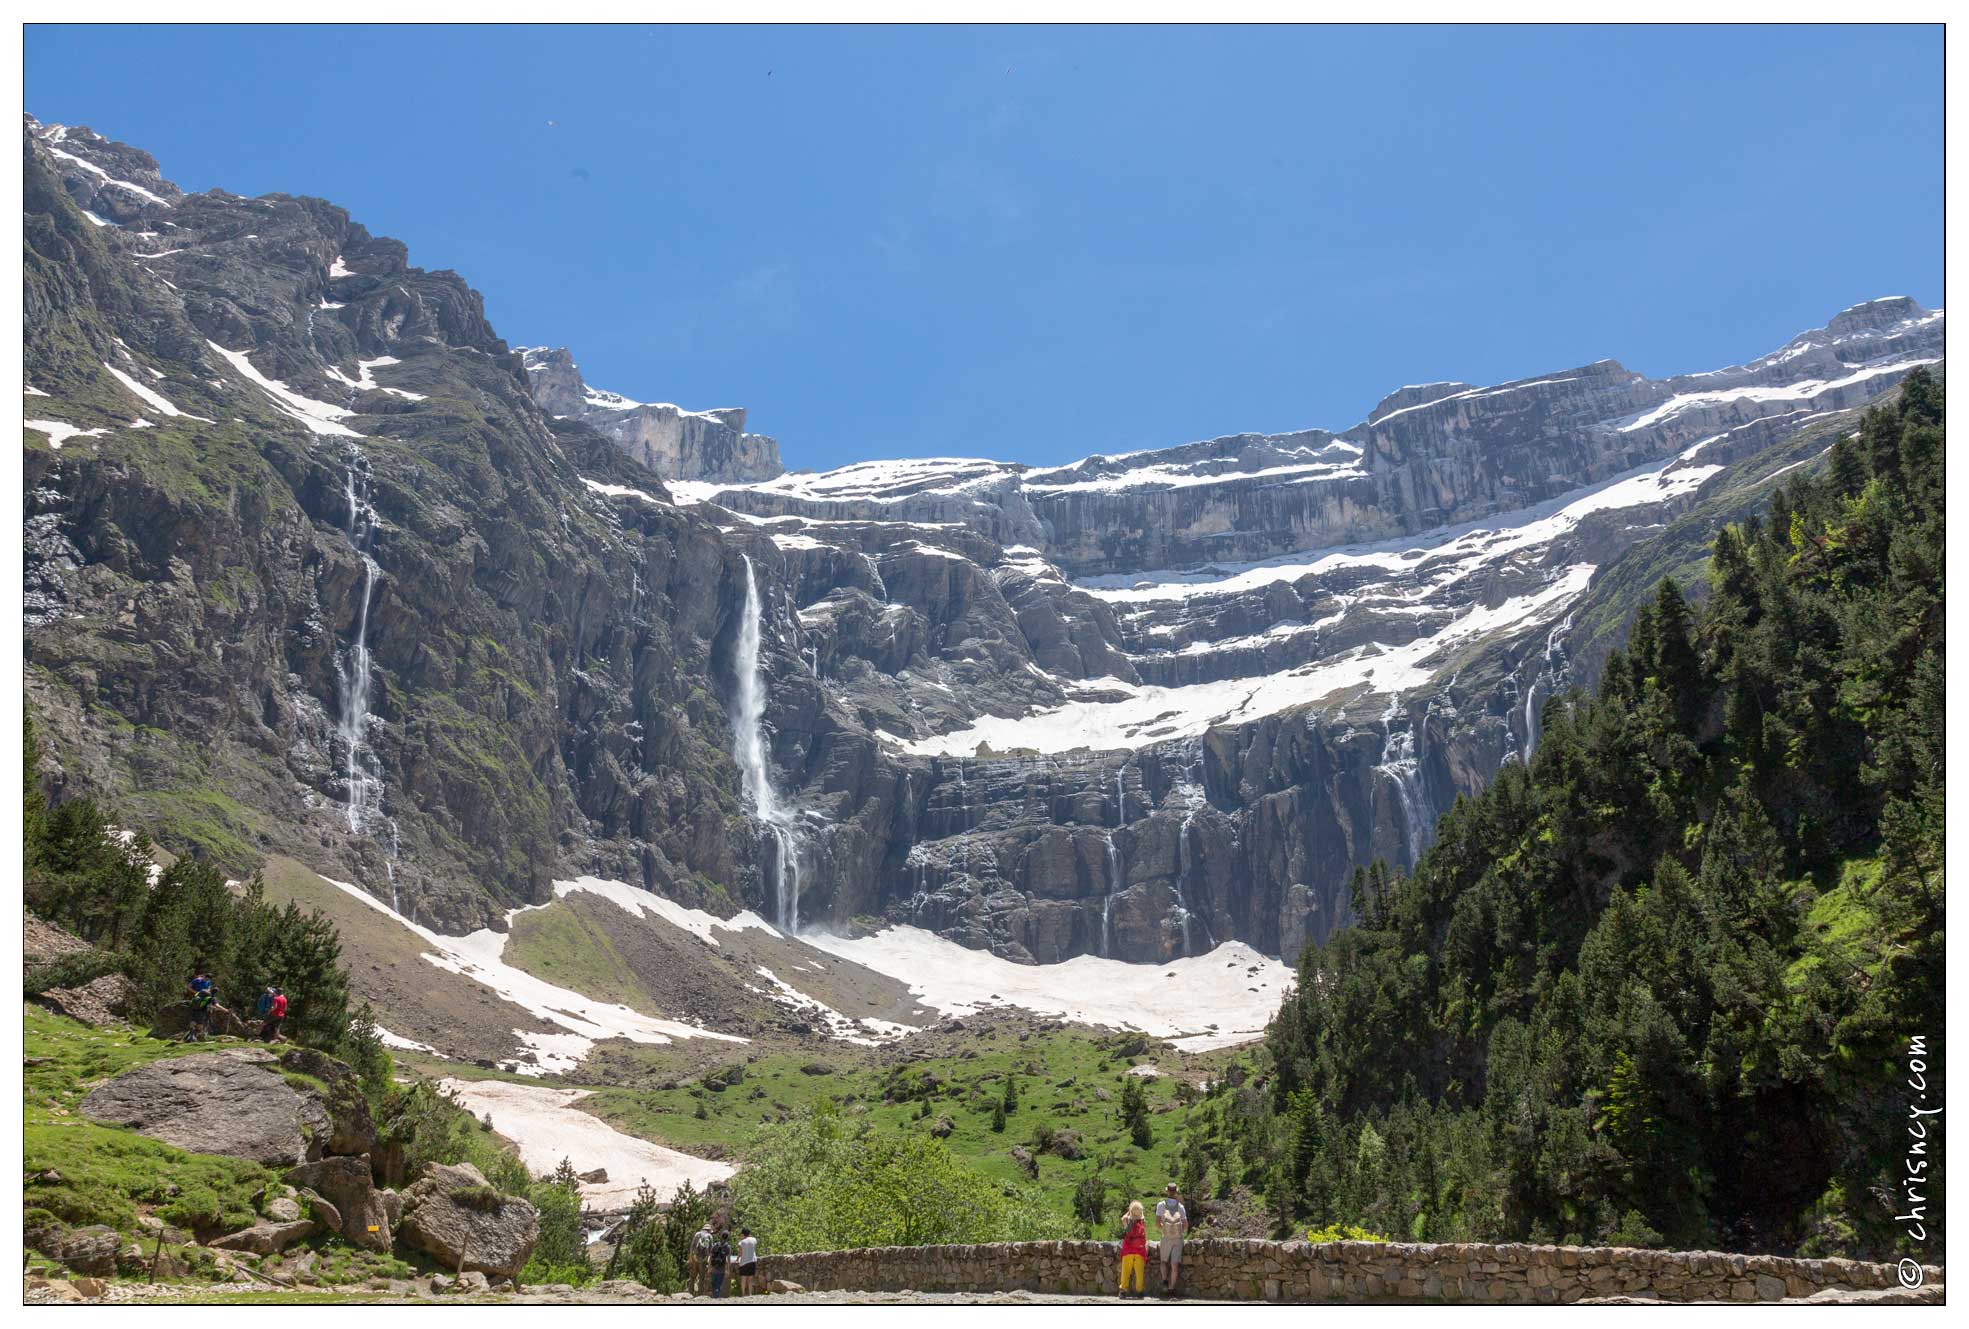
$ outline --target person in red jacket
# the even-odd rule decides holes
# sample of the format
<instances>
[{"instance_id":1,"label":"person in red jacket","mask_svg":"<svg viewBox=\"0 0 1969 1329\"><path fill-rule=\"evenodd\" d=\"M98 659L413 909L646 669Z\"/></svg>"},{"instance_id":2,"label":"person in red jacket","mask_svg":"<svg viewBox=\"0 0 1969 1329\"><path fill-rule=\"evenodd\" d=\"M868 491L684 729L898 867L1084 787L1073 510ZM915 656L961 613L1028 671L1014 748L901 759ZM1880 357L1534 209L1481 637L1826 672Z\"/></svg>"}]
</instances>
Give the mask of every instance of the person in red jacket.
<instances>
[{"instance_id":1,"label":"person in red jacket","mask_svg":"<svg viewBox=\"0 0 1969 1329\"><path fill-rule=\"evenodd\" d=\"M288 999L280 987L275 986L271 989L272 998L262 1025L262 1039L270 1043L278 1039L287 1013Z\"/></svg>"},{"instance_id":2,"label":"person in red jacket","mask_svg":"<svg viewBox=\"0 0 1969 1329\"><path fill-rule=\"evenodd\" d=\"M1124 1234L1121 1246L1119 1297L1127 1297L1132 1276L1135 1297L1143 1297L1147 1243L1147 1231L1143 1207L1139 1200L1131 1203L1124 1221Z\"/></svg>"}]
</instances>

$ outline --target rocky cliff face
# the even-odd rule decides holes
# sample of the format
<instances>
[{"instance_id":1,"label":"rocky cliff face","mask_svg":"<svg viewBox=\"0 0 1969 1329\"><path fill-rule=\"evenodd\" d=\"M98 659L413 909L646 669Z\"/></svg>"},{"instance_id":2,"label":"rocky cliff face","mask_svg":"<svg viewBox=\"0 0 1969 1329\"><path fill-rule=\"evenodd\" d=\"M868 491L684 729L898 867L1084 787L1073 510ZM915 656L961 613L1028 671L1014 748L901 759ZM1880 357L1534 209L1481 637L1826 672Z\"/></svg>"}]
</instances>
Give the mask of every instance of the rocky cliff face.
<instances>
[{"instance_id":1,"label":"rocky cliff face","mask_svg":"<svg viewBox=\"0 0 1969 1329\"><path fill-rule=\"evenodd\" d=\"M769 479L781 473L778 445L771 437L745 433L746 413L743 407L694 412L668 403L643 403L586 385L566 348L521 348L532 394L542 410L557 418L581 420L615 442L628 457L667 480L743 482Z\"/></svg>"},{"instance_id":2,"label":"rocky cliff face","mask_svg":"<svg viewBox=\"0 0 1969 1329\"><path fill-rule=\"evenodd\" d=\"M451 929L487 922L559 873L622 877L692 903L782 914L790 890L805 925L907 920L1017 960L1055 961L1086 953L1155 962L1235 939L1288 956L1345 918L1347 875L1374 856L1412 863L1441 809L1535 742L1538 704L1597 666L1609 624L1664 526L1688 534L1820 453L1855 410L1943 351L1943 315L1892 299L1857 307L1762 359L1711 373L1650 381L1609 361L1492 388L1449 383L1402 388L1351 429L1226 438L1040 470L986 460L931 459L782 475L772 441L744 433L743 414L647 405L587 387L566 351L509 352L459 277L409 268L405 253L319 200L178 194L134 150L32 122L27 133L28 683L69 788L110 792L176 841L241 863L276 847Z\"/></svg>"}]
</instances>

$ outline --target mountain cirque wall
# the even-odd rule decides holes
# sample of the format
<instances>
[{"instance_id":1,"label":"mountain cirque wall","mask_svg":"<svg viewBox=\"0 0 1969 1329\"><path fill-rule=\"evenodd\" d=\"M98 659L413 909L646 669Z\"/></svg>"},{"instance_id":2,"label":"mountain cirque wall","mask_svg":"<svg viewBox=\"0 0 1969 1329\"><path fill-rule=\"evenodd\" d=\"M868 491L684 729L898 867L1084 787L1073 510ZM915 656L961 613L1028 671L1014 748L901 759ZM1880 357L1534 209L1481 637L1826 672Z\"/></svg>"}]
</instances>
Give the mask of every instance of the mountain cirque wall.
<instances>
[{"instance_id":1,"label":"mountain cirque wall","mask_svg":"<svg viewBox=\"0 0 1969 1329\"><path fill-rule=\"evenodd\" d=\"M53 754L50 781L113 798L167 841L245 866L272 850L293 855L448 933L490 924L577 874L635 881L693 906L767 914L792 854L806 924L911 923L1015 960L1166 960L1234 939L1286 956L1344 920L1350 869L1377 856L1412 863L1441 810L1534 742L1538 703L1592 672L1623 606L1595 601L1600 569L1632 560L1677 519L1753 501L1784 468L1813 461L1858 408L1942 353L1944 316L1899 299L1860 305L1759 360L1713 373L1650 381L1609 362L1490 388L1441 383L1400 389L1352 429L1226 438L1041 470L982 459L921 459L790 475L739 410L689 411L588 387L567 351L509 350L459 276L410 268L405 251L316 199L179 193L137 150L31 119L26 127L28 692ZM733 761L737 647L748 623L758 629L765 745L790 838L761 832ZM1592 606L1594 650L1575 662L1571 614ZM747 559L759 575L757 619L747 614Z\"/></svg>"}]
</instances>

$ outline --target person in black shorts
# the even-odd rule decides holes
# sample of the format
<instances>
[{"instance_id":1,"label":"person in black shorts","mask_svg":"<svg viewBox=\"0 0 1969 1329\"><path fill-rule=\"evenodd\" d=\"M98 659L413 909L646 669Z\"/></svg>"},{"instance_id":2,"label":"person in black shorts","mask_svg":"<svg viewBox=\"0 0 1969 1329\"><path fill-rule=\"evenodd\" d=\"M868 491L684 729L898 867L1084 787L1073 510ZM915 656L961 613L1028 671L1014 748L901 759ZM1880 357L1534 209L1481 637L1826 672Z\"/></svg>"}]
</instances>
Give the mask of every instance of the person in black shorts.
<instances>
[{"instance_id":1,"label":"person in black shorts","mask_svg":"<svg viewBox=\"0 0 1969 1329\"><path fill-rule=\"evenodd\" d=\"M756 1289L758 1239L750 1233L749 1228L741 1227L738 1257L738 1271L741 1297L755 1295Z\"/></svg>"}]
</instances>

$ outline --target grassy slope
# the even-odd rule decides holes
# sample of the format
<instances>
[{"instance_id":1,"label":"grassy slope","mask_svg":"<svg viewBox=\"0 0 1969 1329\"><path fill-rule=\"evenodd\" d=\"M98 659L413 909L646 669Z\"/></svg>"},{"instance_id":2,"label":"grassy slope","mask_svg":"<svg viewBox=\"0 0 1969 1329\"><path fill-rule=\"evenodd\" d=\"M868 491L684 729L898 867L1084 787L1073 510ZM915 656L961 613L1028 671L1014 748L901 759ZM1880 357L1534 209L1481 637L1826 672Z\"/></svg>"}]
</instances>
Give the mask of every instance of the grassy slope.
<instances>
[{"instance_id":1,"label":"grassy slope","mask_svg":"<svg viewBox=\"0 0 1969 1329\"><path fill-rule=\"evenodd\" d=\"M126 1070L151 1061L210 1049L154 1040L139 1031L92 1028L28 1004L25 1008L24 1208L45 1210L73 1226L103 1223L122 1232L136 1232L138 1213L154 1211L168 1222L191 1227L223 1219L240 1227L252 1221L255 1194L272 1175L255 1163L208 1155L194 1155L126 1130L95 1125L79 1115L79 1103L92 1087ZM39 1179L51 1170L60 1175L58 1182Z\"/></svg>"},{"instance_id":2,"label":"grassy slope","mask_svg":"<svg viewBox=\"0 0 1969 1329\"><path fill-rule=\"evenodd\" d=\"M824 1048L766 1053L750 1064L733 1057L744 1078L718 1091L699 1080L658 1081L654 1087L603 1088L581 1105L624 1131L692 1153L740 1158L765 1122L830 1099L883 1128L928 1132L939 1117L948 1117L955 1127L945 1143L962 1162L1001 1182L1025 1182L1025 1175L1009 1156L1014 1144L1032 1148L1032 1136L1041 1128L1079 1131L1086 1158L1071 1161L1049 1154L1040 1157L1038 1186L1047 1204L1063 1217L1071 1217L1071 1196L1081 1178L1097 1172L1132 1197L1152 1198L1175 1176L1180 1135L1192 1109L1176 1105L1176 1074L1146 1080L1154 1142L1147 1151L1134 1149L1119 1113L1124 1074L1132 1061L1154 1061L1154 1056L1116 1057L1117 1039L1080 1028L1034 1032L1022 1043L1012 1021L1002 1028L969 1036L963 1049L900 1066L874 1055ZM883 1101L893 1075L938 1077L928 1117L919 1117L920 1101ZM992 1115L1008 1072L1019 1077L1019 1103L1002 1134L991 1131ZM1186 1063L1189 1075L1232 1054L1222 1053ZM1174 1072L1182 1058L1170 1052L1159 1059ZM805 1066L828 1067L828 1074L807 1074Z\"/></svg>"},{"instance_id":3,"label":"grassy slope","mask_svg":"<svg viewBox=\"0 0 1969 1329\"><path fill-rule=\"evenodd\" d=\"M604 928L586 912L559 903L520 915L513 924L503 955L507 962L538 977L599 1000L618 1003L648 1015L664 1015L654 999L634 977Z\"/></svg>"}]
</instances>

